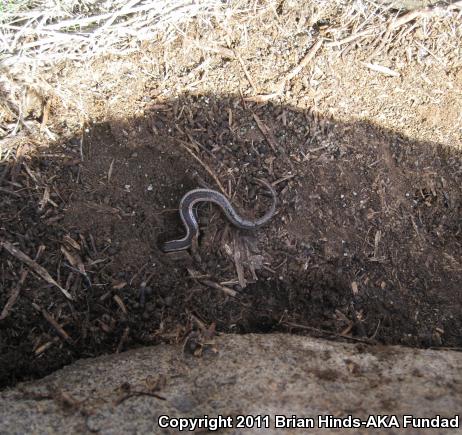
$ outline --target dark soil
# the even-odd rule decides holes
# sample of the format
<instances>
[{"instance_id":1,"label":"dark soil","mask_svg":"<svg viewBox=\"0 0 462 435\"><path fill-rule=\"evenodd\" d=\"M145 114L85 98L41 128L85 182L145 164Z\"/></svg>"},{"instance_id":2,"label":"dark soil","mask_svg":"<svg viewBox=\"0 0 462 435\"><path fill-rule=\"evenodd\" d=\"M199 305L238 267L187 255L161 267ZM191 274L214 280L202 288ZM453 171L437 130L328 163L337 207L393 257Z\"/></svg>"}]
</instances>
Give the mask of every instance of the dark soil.
<instances>
[{"instance_id":1,"label":"dark soil","mask_svg":"<svg viewBox=\"0 0 462 435\"><path fill-rule=\"evenodd\" d=\"M271 104L255 105L234 97L184 95L181 99L145 104L144 116L89 125L86 134L32 156L24 152L14 165L0 166L0 240L11 243L37 262L74 297L71 302L58 289L29 271L16 301L0 324L0 385L11 385L20 380L42 376L78 358L87 357L165 341L184 341L194 329L215 324L218 332L292 332L341 339L425 347L462 347L462 306L462 162L460 155L433 143L417 142L366 122L346 123L320 117L315 113ZM272 182L279 193L278 213L266 227L252 233L237 230L229 225L217 207L205 205L200 209L201 237L194 252L166 256L159 248L162 242L184 234L177 210L181 195L198 186L218 187L210 172L219 179L239 211L250 218L262 214L270 202L254 179L261 178ZM2 310L27 267L3 248L0 252L0 306ZM267 130L263 136L254 115Z\"/></svg>"}]
</instances>

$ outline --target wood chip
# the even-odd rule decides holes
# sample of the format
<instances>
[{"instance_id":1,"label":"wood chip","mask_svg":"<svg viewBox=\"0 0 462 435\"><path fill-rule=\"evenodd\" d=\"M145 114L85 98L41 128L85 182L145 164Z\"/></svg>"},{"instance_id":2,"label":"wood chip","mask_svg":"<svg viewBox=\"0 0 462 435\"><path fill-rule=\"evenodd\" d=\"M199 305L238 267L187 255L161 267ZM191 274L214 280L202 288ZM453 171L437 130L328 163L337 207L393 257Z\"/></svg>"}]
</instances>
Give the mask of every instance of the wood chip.
<instances>
[{"instance_id":1,"label":"wood chip","mask_svg":"<svg viewBox=\"0 0 462 435\"><path fill-rule=\"evenodd\" d=\"M76 250L79 251L81 248L77 241L76 241L69 236L70 235L66 235L63 237L63 241L71 247Z\"/></svg>"},{"instance_id":2,"label":"wood chip","mask_svg":"<svg viewBox=\"0 0 462 435\"><path fill-rule=\"evenodd\" d=\"M4 247L8 252L16 258L21 261L34 271L38 275L48 283L53 285L59 289L69 300L73 300L72 296L68 292L68 291L59 285L51 276L46 269L41 266L35 261L21 251L10 243L6 241L0 242L0 246Z\"/></svg>"},{"instance_id":3,"label":"wood chip","mask_svg":"<svg viewBox=\"0 0 462 435\"><path fill-rule=\"evenodd\" d=\"M376 64L368 63L363 63L366 67L374 71L388 76L399 77L401 77L399 73L387 67Z\"/></svg>"},{"instance_id":4,"label":"wood chip","mask_svg":"<svg viewBox=\"0 0 462 435\"><path fill-rule=\"evenodd\" d=\"M352 291L354 295L357 295L359 291L357 282L355 281L354 280L351 284Z\"/></svg>"},{"instance_id":5,"label":"wood chip","mask_svg":"<svg viewBox=\"0 0 462 435\"><path fill-rule=\"evenodd\" d=\"M127 282L126 281L122 281L120 282L114 283L112 287L114 289L119 290L127 286Z\"/></svg>"},{"instance_id":6,"label":"wood chip","mask_svg":"<svg viewBox=\"0 0 462 435\"><path fill-rule=\"evenodd\" d=\"M61 251L64 255L69 263L75 268L79 270L82 274L86 274L84 265L80 257L77 253L72 253L65 248L64 246L61 246Z\"/></svg>"}]
</instances>

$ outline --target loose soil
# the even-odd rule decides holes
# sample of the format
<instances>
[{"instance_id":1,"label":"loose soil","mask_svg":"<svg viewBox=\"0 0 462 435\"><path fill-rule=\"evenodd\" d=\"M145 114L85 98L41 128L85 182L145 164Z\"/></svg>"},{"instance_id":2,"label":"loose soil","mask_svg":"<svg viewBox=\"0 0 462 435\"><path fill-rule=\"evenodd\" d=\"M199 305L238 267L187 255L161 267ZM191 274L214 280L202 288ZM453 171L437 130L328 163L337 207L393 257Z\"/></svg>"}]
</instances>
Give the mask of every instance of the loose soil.
<instances>
[{"instance_id":1,"label":"loose soil","mask_svg":"<svg viewBox=\"0 0 462 435\"><path fill-rule=\"evenodd\" d=\"M4 307L17 285L21 286L18 298L0 324L0 385L7 385L48 373L76 359L166 341L182 341L196 353L201 341L190 342L195 333L287 331L336 339L426 347L462 347L462 305L462 162L460 150L451 145L460 141L461 69L411 63L403 64L400 79L366 71L358 59L359 48L333 60L326 55L293 82L286 94L276 101L255 103L242 92L229 92L241 86L221 77L246 77L239 62L215 53L209 59L211 71L205 81L203 68L190 67L204 62L202 50L187 49L178 42L163 48L176 63L173 76L150 79L140 73L147 56L154 61L166 55L155 44L131 59L112 57L91 63L92 74L81 78L82 67L68 66L48 78L59 82L61 76L82 89L89 120L79 132L77 115L58 103L52 108L49 125L59 140L21 143L15 162L0 166L0 241L10 242L47 270L74 298L68 301L59 290L30 271L21 284L27 266L4 249L0 251L0 307ZM184 235L177 208L183 193L201 185L219 190L218 179L238 211L250 218L263 214L270 201L255 179L271 181L278 193L277 215L263 228L248 233L231 227L215 205L203 205L199 210L201 237L191 251L168 256L160 250L162 242ZM248 69L260 89L279 69L263 74L271 63ZM252 28L246 62L263 43L256 28ZM446 79L437 101L424 99L443 75ZM399 56L392 49L385 56L399 63ZM187 88L194 78L202 81L198 89ZM411 92L414 100L428 103L407 105Z\"/></svg>"}]
</instances>

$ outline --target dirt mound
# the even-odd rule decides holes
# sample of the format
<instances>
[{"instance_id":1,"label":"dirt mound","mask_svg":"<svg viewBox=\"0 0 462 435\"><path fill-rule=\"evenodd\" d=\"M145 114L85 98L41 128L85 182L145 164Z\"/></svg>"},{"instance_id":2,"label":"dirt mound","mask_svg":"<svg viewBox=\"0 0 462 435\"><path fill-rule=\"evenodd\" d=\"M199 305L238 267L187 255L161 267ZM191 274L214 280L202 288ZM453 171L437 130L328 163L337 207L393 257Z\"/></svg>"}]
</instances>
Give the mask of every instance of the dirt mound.
<instances>
[{"instance_id":1,"label":"dirt mound","mask_svg":"<svg viewBox=\"0 0 462 435\"><path fill-rule=\"evenodd\" d=\"M436 144L413 141L397 133L366 122L345 123L282 105L248 103L236 96L186 96L145 109L143 116L88 125L85 134L32 157L25 155L13 166L2 166L1 237L44 267L75 300L69 302L58 289L29 272L13 308L1 322L1 383L44 374L76 358L121 350L143 344L181 340L199 326L215 324L218 331L235 332L288 331L364 341L422 346L461 347L462 296L459 292L462 250L462 169L460 155ZM215 206L200 207L201 239L191 255L164 255L159 248L162 242L184 234L177 210L180 197L190 189L201 185L218 189L217 179L238 209L250 217L260 214L270 201L253 181L258 177L272 182L279 194L278 215L266 226L252 233L233 229ZM1 282L3 289L14 289L27 267L3 248ZM0 307L5 307L12 291L0 292Z\"/></svg>"}]
</instances>

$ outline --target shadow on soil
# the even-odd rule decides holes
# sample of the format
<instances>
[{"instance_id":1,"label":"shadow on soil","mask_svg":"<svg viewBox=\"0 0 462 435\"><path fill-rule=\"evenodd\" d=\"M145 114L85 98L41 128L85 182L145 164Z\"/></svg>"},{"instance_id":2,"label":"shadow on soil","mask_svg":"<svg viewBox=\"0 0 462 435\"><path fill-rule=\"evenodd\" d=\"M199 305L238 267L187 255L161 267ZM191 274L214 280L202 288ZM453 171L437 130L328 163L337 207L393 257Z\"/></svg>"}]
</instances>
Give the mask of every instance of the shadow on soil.
<instances>
[{"instance_id":1,"label":"shadow on soil","mask_svg":"<svg viewBox=\"0 0 462 435\"><path fill-rule=\"evenodd\" d=\"M32 157L22 153L15 164L0 166L0 241L10 242L46 269L76 300L68 301L59 290L30 272L21 280L28 268L5 249L0 251L0 380L1 386L44 375L76 359L164 341L182 341L195 332L216 323L216 330L235 333L285 331L332 338L426 347L457 347L462 345L462 294L460 284L462 272L462 167L460 153L451 152L436 144L418 142L366 122L339 122L310 112L273 104L253 104L234 97L186 95L170 102L144 102L144 114L136 119L116 119L88 126L82 142L80 137L51 146ZM259 177L274 183L279 195L278 214L267 226L251 234L231 228L215 206L203 205L200 211L201 237L193 255L166 256L158 249L161 242L184 234L177 210L181 195L198 185L218 188L214 176L220 181L239 211L251 218L263 213L269 201L253 181ZM194 351L201 346L200 338L187 344Z\"/></svg>"}]
</instances>

